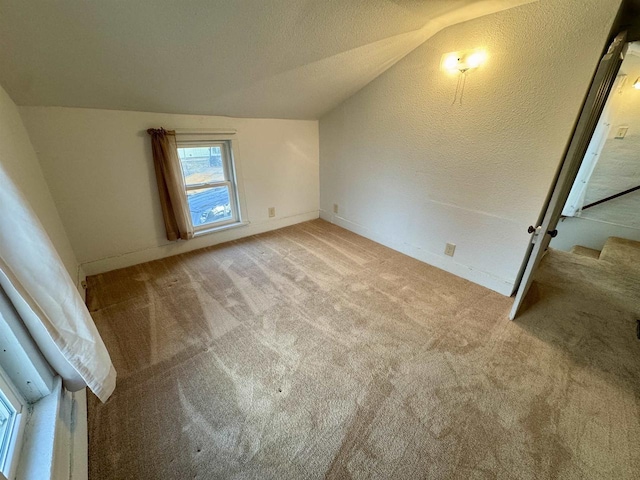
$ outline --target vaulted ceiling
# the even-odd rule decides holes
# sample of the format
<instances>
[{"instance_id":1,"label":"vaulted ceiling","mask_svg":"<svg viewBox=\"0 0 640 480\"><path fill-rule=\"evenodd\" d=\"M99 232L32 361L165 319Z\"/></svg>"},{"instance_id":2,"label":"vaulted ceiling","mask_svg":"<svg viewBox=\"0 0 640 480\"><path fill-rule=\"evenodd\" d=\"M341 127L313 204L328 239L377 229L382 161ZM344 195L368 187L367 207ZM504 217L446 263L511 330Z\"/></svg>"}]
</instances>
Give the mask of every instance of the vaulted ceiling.
<instances>
[{"instance_id":1,"label":"vaulted ceiling","mask_svg":"<svg viewBox=\"0 0 640 480\"><path fill-rule=\"evenodd\" d=\"M18 1L0 0L0 82L18 105L85 107L156 112L282 118L318 118L354 93L438 31L450 25L525 3L533 0L138 0L131 1L41 0Z\"/></svg>"}]
</instances>

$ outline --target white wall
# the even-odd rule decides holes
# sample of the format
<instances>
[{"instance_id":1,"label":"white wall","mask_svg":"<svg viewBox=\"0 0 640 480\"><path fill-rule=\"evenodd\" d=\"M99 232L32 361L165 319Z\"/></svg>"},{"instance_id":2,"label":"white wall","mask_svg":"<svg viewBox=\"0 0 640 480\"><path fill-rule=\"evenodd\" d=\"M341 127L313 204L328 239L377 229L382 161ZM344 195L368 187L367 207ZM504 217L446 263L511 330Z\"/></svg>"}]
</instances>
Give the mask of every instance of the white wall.
<instances>
[{"instance_id":1,"label":"white wall","mask_svg":"<svg viewBox=\"0 0 640 480\"><path fill-rule=\"evenodd\" d=\"M87 274L93 274L167 256L318 217L319 199L318 121L253 119L48 107L21 107L20 112L30 135L75 253ZM237 149L234 153L241 163L244 188L250 225L204 236L189 241L167 242L158 197L149 138L145 129L160 126L171 129L237 128ZM268 207L276 207L276 219L268 219Z\"/></svg>"},{"instance_id":2,"label":"white wall","mask_svg":"<svg viewBox=\"0 0 640 480\"><path fill-rule=\"evenodd\" d=\"M54 245L74 283L78 283L82 276L78 269L78 263L60 218L59 214L48 186L46 182L35 152L15 104L2 87L0 87L0 162L3 168L28 201Z\"/></svg>"},{"instance_id":3,"label":"white wall","mask_svg":"<svg viewBox=\"0 0 640 480\"><path fill-rule=\"evenodd\" d=\"M626 56L618 74L627 76L624 86L616 92L613 92L613 98L615 106L612 117L612 129L611 127L609 138L614 138L618 127L623 126L628 126L629 128L627 135L640 135L640 90L633 88L633 85L640 75L640 42L634 42L629 45Z\"/></svg>"},{"instance_id":4,"label":"white wall","mask_svg":"<svg viewBox=\"0 0 640 480\"><path fill-rule=\"evenodd\" d=\"M566 217L559 222L557 228L559 235L551 240L550 247L560 250L569 251L573 246L578 245L598 250L602 249L606 241L610 237L619 237L633 240L640 241L640 228L636 228L602 221L577 217Z\"/></svg>"},{"instance_id":5,"label":"white wall","mask_svg":"<svg viewBox=\"0 0 640 480\"><path fill-rule=\"evenodd\" d=\"M438 34L320 120L320 148L321 216L391 247L504 294L510 294L529 241L527 226L536 220L567 143L618 8L619 1L583 0L544 0L451 27ZM468 75L462 105L452 105L457 79L439 70L442 55L448 52L483 47L490 55L486 65ZM458 245L453 259L443 255L446 241ZM333 203L339 204L339 215L332 214Z\"/></svg>"},{"instance_id":6,"label":"white wall","mask_svg":"<svg viewBox=\"0 0 640 480\"><path fill-rule=\"evenodd\" d=\"M589 181L585 197L585 205L636 186L640 183L640 163L638 159L638 152L640 148L640 90L634 88L633 84L640 75L640 55L638 57L636 44L631 44L620 69L619 75L627 75L626 82L620 87L611 92L608 102L609 118L610 127L607 139ZM614 138L622 125L628 127L628 131L623 139ZM591 214L593 210L587 210L583 214ZM630 224L617 220L613 223ZM640 226L640 221L636 219L635 226ZM598 207L595 211L602 212L602 207ZM630 221L633 216L630 211L628 215ZM606 206L610 208L611 202Z\"/></svg>"},{"instance_id":7,"label":"white wall","mask_svg":"<svg viewBox=\"0 0 640 480\"><path fill-rule=\"evenodd\" d=\"M4 363L12 379L22 390L29 402L38 402L30 408L30 417L27 423L17 476L21 478L45 478L37 475L24 474L30 466L45 472L47 465L47 452L53 455L54 451L53 437L47 441L47 430L42 428L44 420L55 426L60 437L56 444L56 451L63 451L65 457L74 459L73 472L74 478L87 478L87 453L86 396L84 390L73 394L65 391L64 396L67 402L77 402L73 412L76 417L73 422L74 428L70 430L71 416L63 418L58 407L48 411L39 405L53 402L60 397L53 390L53 375L47 363L38 352L23 324L14 318L17 314L1 288L0 323L7 323L2 329L4 333L13 333L4 339L11 354ZM83 295L84 291L79 285L84 276L75 256L34 150L15 104L1 86L0 89L0 163L2 168L21 191L40 221L58 253L66 269ZM20 368L14 376L10 368L17 360ZM54 478L69 478L70 467L63 474ZM64 439L64 435L73 440L73 445ZM29 379L28 386L19 385ZM58 379L58 392L62 388ZM60 466L55 473L61 473ZM48 395L38 401L42 395Z\"/></svg>"},{"instance_id":8,"label":"white wall","mask_svg":"<svg viewBox=\"0 0 640 480\"><path fill-rule=\"evenodd\" d=\"M621 66L619 75L627 75L626 83L613 89L607 103L607 112L599 121L609 123L608 136L598 156L589 158L589 153L585 157L585 162L597 161L588 180L584 200L580 205L585 205L608 197L640 184L640 162L637 155L640 150L640 90L634 89L633 84L640 74L640 57L632 52L638 52L637 43L631 45ZM576 244L600 250L609 236L614 236L636 240L640 240L640 190L584 210L579 212L577 217L563 219L557 226L558 236L551 241L551 247L568 251ZM620 126L628 126L628 132L623 139L614 138Z\"/></svg>"}]
</instances>

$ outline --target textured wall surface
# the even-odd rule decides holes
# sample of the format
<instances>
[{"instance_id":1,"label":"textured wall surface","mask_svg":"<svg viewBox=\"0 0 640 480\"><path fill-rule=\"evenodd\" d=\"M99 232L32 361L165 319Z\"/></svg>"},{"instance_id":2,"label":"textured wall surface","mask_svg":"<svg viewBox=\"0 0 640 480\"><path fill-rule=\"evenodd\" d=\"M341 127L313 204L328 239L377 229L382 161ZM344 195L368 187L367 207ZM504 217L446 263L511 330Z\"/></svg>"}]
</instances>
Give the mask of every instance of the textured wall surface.
<instances>
[{"instance_id":1,"label":"textured wall surface","mask_svg":"<svg viewBox=\"0 0 640 480\"><path fill-rule=\"evenodd\" d=\"M72 279L77 283L78 277L78 263L62 223L34 150L15 104L0 86L0 164L23 194L35 212L54 245Z\"/></svg>"},{"instance_id":2,"label":"textured wall surface","mask_svg":"<svg viewBox=\"0 0 640 480\"><path fill-rule=\"evenodd\" d=\"M633 84L640 75L640 58L636 44L629 48L619 73L627 76L626 83L618 90L612 93L611 125L608 136L588 184L585 199L585 204L591 203L640 185L640 90L634 88ZM581 212L581 217L603 221L618 225L640 229L640 192L635 192ZM624 139L615 138L619 127L629 127Z\"/></svg>"},{"instance_id":3,"label":"textured wall surface","mask_svg":"<svg viewBox=\"0 0 640 480\"><path fill-rule=\"evenodd\" d=\"M599 120L609 123L609 131L601 152L597 157L595 167L588 181L583 206L640 185L640 90L634 88L633 84L640 75L640 48L636 42L630 45L618 75L626 75L626 81L612 91L608 100L608 114ZM568 250L576 244L600 250L609 236L614 236L636 240L640 240L640 190L579 212L579 217L565 219L557 225L559 235L551 241L551 246L558 249ZM615 138L620 127L629 127L624 139Z\"/></svg>"},{"instance_id":4,"label":"textured wall surface","mask_svg":"<svg viewBox=\"0 0 640 480\"><path fill-rule=\"evenodd\" d=\"M267 1L207 0L174 1L138 0L134 2L101 2L32 0L28 2L0 2L0 81L19 105L82 107L140 111L238 116L243 117L316 119L354 93L442 28L533 0L370 0L362 1L326 0L271 0Z\"/></svg>"},{"instance_id":5,"label":"textured wall surface","mask_svg":"<svg viewBox=\"0 0 640 480\"><path fill-rule=\"evenodd\" d=\"M263 120L82 109L34 107L22 107L20 111L30 135L74 250L87 275L171 255L317 217L319 196L318 175L318 122L298 120ZM241 164L249 226L202 236L186 242L167 242L160 208L150 145L146 128L160 127L181 129L232 128L237 130L237 144L234 153ZM268 207L276 207L276 218L268 218Z\"/></svg>"},{"instance_id":6,"label":"textured wall surface","mask_svg":"<svg viewBox=\"0 0 640 480\"><path fill-rule=\"evenodd\" d=\"M585 204L601 200L626 190L640 185L640 135L628 135L623 139L609 139L605 144L587 187L585 200ZM582 211L580 217L604 221L619 225L640 229L640 191L636 191ZM630 125L630 129L640 130L640 121Z\"/></svg>"},{"instance_id":7,"label":"textured wall surface","mask_svg":"<svg viewBox=\"0 0 640 480\"><path fill-rule=\"evenodd\" d=\"M561 220L557 227L558 232L558 236L551 240L550 246L555 249L569 251L576 245L587 247L597 250L601 250L609 237L617 237L640 241L640 229L631 227L618 225L604 221L587 218L577 217L568 217Z\"/></svg>"},{"instance_id":8,"label":"textured wall surface","mask_svg":"<svg viewBox=\"0 0 640 480\"><path fill-rule=\"evenodd\" d=\"M544 0L457 25L442 31L323 118L320 123L320 148L321 216L424 261L509 295L529 241L527 226L535 222L565 148L620 2ZM462 105L452 105L457 80L439 69L443 53L481 47L489 53L486 65L468 74ZM446 241L458 244L453 259L443 255ZM340 213L332 214L336 202Z\"/></svg>"}]
</instances>

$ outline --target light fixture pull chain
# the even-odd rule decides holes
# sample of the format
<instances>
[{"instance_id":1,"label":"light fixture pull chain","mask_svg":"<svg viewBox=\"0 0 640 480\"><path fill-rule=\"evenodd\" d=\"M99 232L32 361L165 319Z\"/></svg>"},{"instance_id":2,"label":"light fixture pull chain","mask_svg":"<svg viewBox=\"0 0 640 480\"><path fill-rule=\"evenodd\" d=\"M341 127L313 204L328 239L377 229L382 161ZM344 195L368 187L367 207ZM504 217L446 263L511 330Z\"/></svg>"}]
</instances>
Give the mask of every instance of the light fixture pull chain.
<instances>
[{"instance_id":1,"label":"light fixture pull chain","mask_svg":"<svg viewBox=\"0 0 640 480\"><path fill-rule=\"evenodd\" d=\"M461 89L460 94L459 104L462 105L462 101L466 82L467 71L465 69L465 71L461 73L462 79L462 85Z\"/></svg>"},{"instance_id":2,"label":"light fixture pull chain","mask_svg":"<svg viewBox=\"0 0 640 480\"><path fill-rule=\"evenodd\" d=\"M466 83L467 69L463 70L460 70L460 75L459 73L454 98L452 104L453 106L456 102L456 100L459 100L459 104L462 105L462 101L465 87ZM459 99L457 98L459 93Z\"/></svg>"},{"instance_id":3,"label":"light fixture pull chain","mask_svg":"<svg viewBox=\"0 0 640 480\"><path fill-rule=\"evenodd\" d=\"M461 77L462 73L458 75L457 83L454 97L453 101L451 105L455 105L460 87L461 81Z\"/></svg>"}]
</instances>

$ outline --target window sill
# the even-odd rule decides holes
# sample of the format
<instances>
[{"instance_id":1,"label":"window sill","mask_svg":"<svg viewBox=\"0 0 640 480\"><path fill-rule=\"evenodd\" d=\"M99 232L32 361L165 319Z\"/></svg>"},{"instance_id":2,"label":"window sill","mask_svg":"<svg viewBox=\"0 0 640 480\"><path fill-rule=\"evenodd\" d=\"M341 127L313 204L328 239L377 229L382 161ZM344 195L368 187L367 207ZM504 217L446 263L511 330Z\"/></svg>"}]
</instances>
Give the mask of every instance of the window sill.
<instances>
[{"instance_id":1,"label":"window sill","mask_svg":"<svg viewBox=\"0 0 640 480\"><path fill-rule=\"evenodd\" d=\"M47 396L42 398L30 407L30 413L25 426L22 448L18 462L18 466L15 478L19 480L33 479L48 480L75 478L87 478L88 463L87 441L86 398L84 390L72 393L64 389L60 377L55 377L53 391Z\"/></svg>"},{"instance_id":2,"label":"window sill","mask_svg":"<svg viewBox=\"0 0 640 480\"><path fill-rule=\"evenodd\" d=\"M215 226L208 228L200 230L195 231L193 237L194 238L204 235L215 233L231 229L245 226L250 225L248 221L241 222L237 222L223 225L219 226Z\"/></svg>"},{"instance_id":3,"label":"window sill","mask_svg":"<svg viewBox=\"0 0 640 480\"><path fill-rule=\"evenodd\" d=\"M55 448L56 427L62 400L62 392L61 381L59 377L55 380L54 391L31 406L32 409L25 428L24 439L18 467L17 478L28 478L49 479L53 471Z\"/></svg>"}]
</instances>

